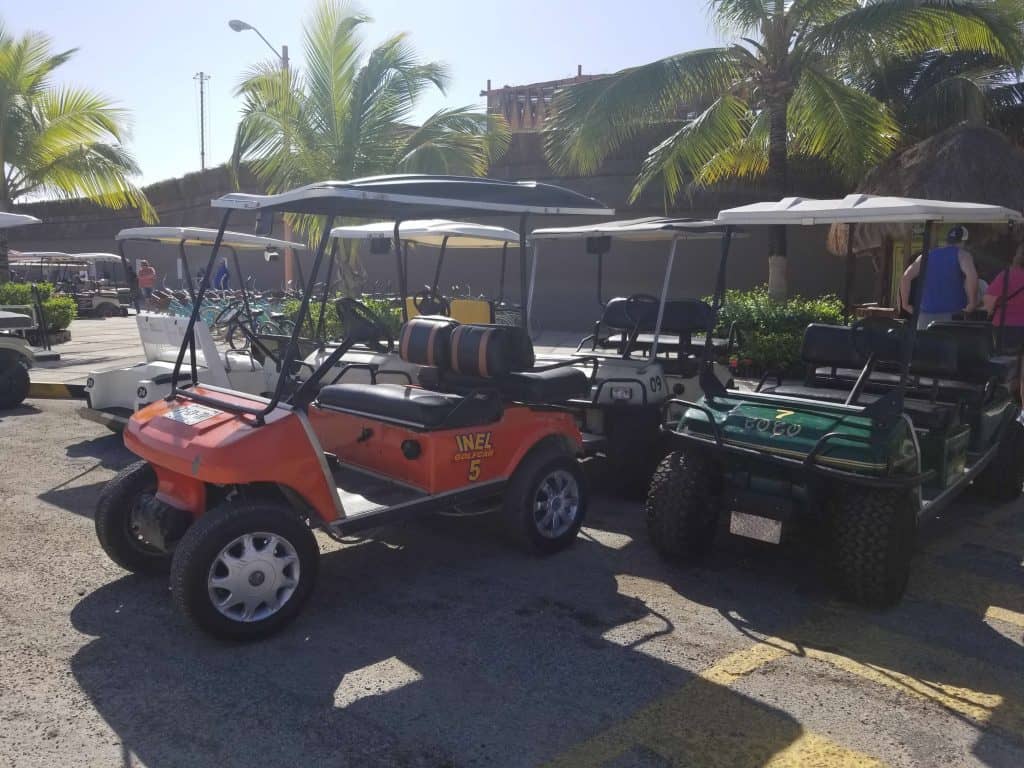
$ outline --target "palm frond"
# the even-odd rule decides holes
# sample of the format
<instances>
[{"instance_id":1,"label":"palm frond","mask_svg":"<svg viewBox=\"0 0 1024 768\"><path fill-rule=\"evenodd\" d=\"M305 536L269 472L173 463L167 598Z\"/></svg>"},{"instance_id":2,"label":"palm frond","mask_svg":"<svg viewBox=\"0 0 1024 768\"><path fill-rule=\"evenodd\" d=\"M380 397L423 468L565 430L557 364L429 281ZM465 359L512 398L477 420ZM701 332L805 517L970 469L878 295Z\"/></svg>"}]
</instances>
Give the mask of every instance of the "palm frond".
<instances>
[{"instance_id":1,"label":"palm frond","mask_svg":"<svg viewBox=\"0 0 1024 768\"><path fill-rule=\"evenodd\" d=\"M767 19L775 13L777 0L710 0L708 5L717 28L724 32L743 34L753 32L760 32Z\"/></svg>"},{"instance_id":2,"label":"palm frond","mask_svg":"<svg viewBox=\"0 0 1024 768\"><path fill-rule=\"evenodd\" d=\"M394 161L395 169L402 172L438 173L470 175L485 175L492 158L506 150L510 139L508 126L503 119L483 114L471 107L438 110L408 135Z\"/></svg>"},{"instance_id":3,"label":"palm frond","mask_svg":"<svg viewBox=\"0 0 1024 768\"><path fill-rule=\"evenodd\" d=\"M546 154L557 172L592 174L611 152L633 137L643 128L677 116L683 105L704 103L732 89L750 65L749 53L735 47L698 50L663 59L605 77L573 85L557 93L554 99L545 137Z\"/></svg>"},{"instance_id":4,"label":"palm frond","mask_svg":"<svg viewBox=\"0 0 1024 768\"><path fill-rule=\"evenodd\" d=\"M847 178L854 178L886 157L895 147L899 134L899 127L885 106L865 93L813 68L806 68L789 105L788 120L791 133L790 153L824 158Z\"/></svg>"},{"instance_id":5,"label":"palm frond","mask_svg":"<svg viewBox=\"0 0 1024 768\"><path fill-rule=\"evenodd\" d=\"M675 199L685 187L691 177L723 150L742 141L753 123L753 115L745 101L730 95L723 95L709 106L706 110L663 141L649 152L631 194L630 201L635 201L646 186L656 179L661 180L668 199Z\"/></svg>"}]
</instances>

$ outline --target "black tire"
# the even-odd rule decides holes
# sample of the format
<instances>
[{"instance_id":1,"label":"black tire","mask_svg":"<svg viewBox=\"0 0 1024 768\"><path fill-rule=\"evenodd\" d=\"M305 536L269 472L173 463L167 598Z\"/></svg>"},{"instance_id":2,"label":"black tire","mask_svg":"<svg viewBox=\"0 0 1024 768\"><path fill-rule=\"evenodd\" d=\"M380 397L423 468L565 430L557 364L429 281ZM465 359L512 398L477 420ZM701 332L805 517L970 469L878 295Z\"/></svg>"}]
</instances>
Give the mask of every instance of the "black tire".
<instances>
[{"instance_id":1,"label":"black tire","mask_svg":"<svg viewBox=\"0 0 1024 768\"><path fill-rule=\"evenodd\" d=\"M192 525L175 548L171 569L170 586L174 601L183 614L204 631L220 639L246 641L265 638L280 630L295 618L312 592L316 581L319 563L319 549L315 536L305 521L290 508L271 500L225 502L211 509ZM271 534L279 537L292 547L297 557L298 577L292 592L278 609L265 617L247 621L225 615L214 604L208 584L211 572L224 549L241 536L260 533ZM273 574L273 566L264 570L257 569L265 579L268 571ZM255 536L256 546L261 537Z\"/></svg>"},{"instance_id":2,"label":"black tire","mask_svg":"<svg viewBox=\"0 0 1024 768\"><path fill-rule=\"evenodd\" d=\"M0 357L0 363L5 367L0 372L0 410L7 410L15 408L22 404L30 392L30 380L28 370L24 364L18 360L6 360Z\"/></svg>"},{"instance_id":3,"label":"black tire","mask_svg":"<svg viewBox=\"0 0 1024 768\"><path fill-rule=\"evenodd\" d=\"M110 318L120 313L120 309L109 303L101 303L96 308L95 313L97 317L103 319Z\"/></svg>"},{"instance_id":4,"label":"black tire","mask_svg":"<svg viewBox=\"0 0 1024 768\"><path fill-rule=\"evenodd\" d=\"M885 608L898 602L904 594L909 576L916 532L916 502L914 494L905 490L871 489L840 485L835 487L829 505L830 538L832 566L839 591L843 597L855 603L872 608Z\"/></svg>"},{"instance_id":5,"label":"black tire","mask_svg":"<svg viewBox=\"0 0 1024 768\"><path fill-rule=\"evenodd\" d=\"M657 467L650 483L645 508L648 532L651 543L662 556L677 562L686 563L700 560L712 550L718 525L719 507L717 492L720 485L718 471L713 463L693 453L677 451L668 454Z\"/></svg>"},{"instance_id":6,"label":"black tire","mask_svg":"<svg viewBox=\"0 0 1024 768\"><path fill-rule=\"evenodd\" d=\"M511 535L530 550L540 554L551 554L565 549L574 542L585 518L588 500L588 492L584 474L577 459L558 446L549 443L538 446L528 453L514 473L505 492L501 513L506 527ZM552 530L544 531L544 515L539 521L537 505L541 503L557 504L555 514L560 514L564 507L565 499L575 499L575 515L562 530L553 530L556 521L552 520ZM560 499L543 502L552 492L552 488L557 491Z\"/></svg>"},{"instance_id":7,"label":"black tire","mask_svg":"<svg viewBox=\"0 0 1024 768\"><path fill-rule=\"evenodd\" d=\"M106 484L99 498L94 519L96 534L102 548L113 561L124 569L134 573L155 574L166 574L170 569L171 558L170 554L146 544L132 529L132 510L145 496L154 494L157 487L157 478L152 466L144 461L138 461L128 466Z\"/></svg>"},{"instance_id":8,"label":"black tire","mask_svg":"<svg viewBox=\"0 0 1024 768\"><path fill-rule=\"evenodd\" d=\"M1005 427L995 456L991 462L978 476L974 482L976 489L992 501L1003 503L1013 501L1021 495L1024 484L1024 427L1015 419Z\"/></svg>"}]
</instances>

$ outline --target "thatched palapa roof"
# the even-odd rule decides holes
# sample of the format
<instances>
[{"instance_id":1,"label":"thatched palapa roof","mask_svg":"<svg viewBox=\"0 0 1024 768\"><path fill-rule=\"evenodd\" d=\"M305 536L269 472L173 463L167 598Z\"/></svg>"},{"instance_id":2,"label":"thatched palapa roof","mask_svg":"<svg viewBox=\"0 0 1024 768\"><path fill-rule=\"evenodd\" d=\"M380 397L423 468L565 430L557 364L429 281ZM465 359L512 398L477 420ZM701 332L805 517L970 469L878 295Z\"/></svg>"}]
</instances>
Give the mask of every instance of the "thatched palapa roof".
<instances>
[{"instance_id":1,"label":"thatched palapa roof","mask_svg":"<svg viewBox=\"0 0 1024 768\"><path fill-rule=\"evenodd\" d=\"M1015 210L1024 210L1024 152L1016 147L999 131L983 126L960 124L897 153L868 173L856 191L860 193L1000 205ZM854 253L868 255L882 248L886 236L898 241L910 236L909 225L859 225L854 228ZM847 225L832 225L828 240L828 249L839 256L847 253ZM971 240L977 242L1006 228L982 226L971 229Z\"/></svg>"}]
</instances>

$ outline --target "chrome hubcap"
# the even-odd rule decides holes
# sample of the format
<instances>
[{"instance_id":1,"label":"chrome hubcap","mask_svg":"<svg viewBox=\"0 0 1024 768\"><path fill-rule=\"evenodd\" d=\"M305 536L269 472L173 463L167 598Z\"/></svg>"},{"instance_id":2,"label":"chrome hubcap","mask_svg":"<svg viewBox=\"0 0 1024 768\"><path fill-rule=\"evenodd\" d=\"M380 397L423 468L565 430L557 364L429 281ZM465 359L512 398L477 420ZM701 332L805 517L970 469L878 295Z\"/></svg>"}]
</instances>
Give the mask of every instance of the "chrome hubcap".
<instances>
[{"instance_id":1,"label":"chrome hubcap","mask_svg":"<svg viewBox=\"0 0 1024 768\"><path fill-rule=\"evenodd\" d=\"M579 514L580 496L578 483L570 472L563 470L557 470L546 476L539 486L534 499L534 522L539 533L546 538L554 539L564 535L574 524Z\"/></svg>"},{"instance_id":2,"label":"chrome hubcap","mask_svg":"<svg viewBox=\"0 0 1024 768\"><path fill-rule=\"evenodd\" d=\"M211 565L208 577L208 592L212 603L221 614L234 621L251 622L264 620L279 611L293 595L299 583L300 573L299 560L294 546L286 539L274 533L257 532L239 536L222 549Z\"/></svg>"}]
</instances>

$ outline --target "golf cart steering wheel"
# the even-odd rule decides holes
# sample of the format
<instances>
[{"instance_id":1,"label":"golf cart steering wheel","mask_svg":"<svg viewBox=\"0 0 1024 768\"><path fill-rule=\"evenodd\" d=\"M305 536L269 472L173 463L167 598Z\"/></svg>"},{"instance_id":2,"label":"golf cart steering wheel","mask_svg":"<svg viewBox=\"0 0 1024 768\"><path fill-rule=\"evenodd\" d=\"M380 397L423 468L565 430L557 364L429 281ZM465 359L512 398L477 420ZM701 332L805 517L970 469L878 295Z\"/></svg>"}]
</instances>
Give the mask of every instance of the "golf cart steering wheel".
<instances>
[{"instance_id":1,"label":"golf cart steering wheel","mask_svg":"<svg viewBox=\"0 0 1024 768\"><path fill-rule=\"evenodd\" d=\"M851 326L852 343L857 353L866 360L870 355L879 353L880 342L884 341L887 348L891 343L897 346L902 343L902 337L906 330L905 324L892 318L878 317L870 317L855 321Z\"/></svg>"},{"instance_id":2,"label":"golf cart steering wheel","mask_svg":"<svg viewBox=\"0 0 1024 768\"><path fill-rule=\"evenodd\" d=\"M645 318L646 314L643 309L644 306L656 306L661 302L658 298L652 295L643 293L639 293L628 296L624 308L624 313L628 320L633 323L634 329L638 329Z\"/></svg>"},{"instance_id":3,"label":"golf cart steering wheel","mask_svg":"<svg viewBox=\"0 0 1024 768\"><path fill-rule=\"evenodd\" d=\"M413 304L419 314L424 315L435 315L450 316L451 310L449 301L439 294L431 287L425 285L422 290L412 296Z\"/></svg>"},{"instance_id":4,"label":"golf cart steering wheel","mask_svg":"<svg viewBox=\"0 0 1024 768\"><path fill-rule=\"evenodd\" d=\"M350 340L354 343L363 343L371 349L382 353L394 351L394 340L390 331L372 311L369 307L357 300L350 298L341 298L336 301L335 306L344 331L346 340Z\"/></svg>"}]
</instances>

